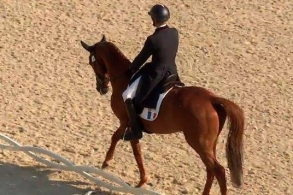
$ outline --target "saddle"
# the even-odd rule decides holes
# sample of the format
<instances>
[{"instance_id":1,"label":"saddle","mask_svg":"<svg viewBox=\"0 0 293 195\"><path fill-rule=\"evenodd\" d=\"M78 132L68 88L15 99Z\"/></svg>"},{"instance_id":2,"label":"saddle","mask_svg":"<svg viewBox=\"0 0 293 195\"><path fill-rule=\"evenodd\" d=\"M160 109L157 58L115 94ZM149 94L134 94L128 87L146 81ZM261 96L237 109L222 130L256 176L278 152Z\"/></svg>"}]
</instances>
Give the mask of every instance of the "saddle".
<instances>
[{"instance_id":1,"label":"saddle","mask_svg":"<svg viewBox=\"0 0 293 195\"><path fill-rule=\"evenodd\" d=\"M142 105L137 105L135 106L137 113L138 114L140 118L150 121L154 121L157 117L159 113L160 109L160 107L164 98L168 93L175 85L183 87L185 84L181 82L178 75L176 74L171 74L163 79L154 89L148 96L144 101ZM145 129L144 131L145 133L152 134L152 133Z\"/></svg>"},{"instance_id":2,"label":"saddle","mask_svg":"<svg viewBox=\"0 0 293 195\"><path fill-rule=\"evenodd\" d=\"M158 106L158 102L160 98L160 96L164 95L165 96L170 89L174 86L184 86L185 84L180 81L178 74L172 74L165 77L151 92L148 96L143 102L142 105L136 105L137 111L137 113L141 113L142 112L144 108L152 109L156 109Z\"/></svg>"},{"instance_id":3,"label":"saddle","mask_svg":"<svg viewBox=\"0 0 293 195\"><path fill-rule=\"evenodd\" d=\"M162 86L163 88L162 93L166 92L167 91L172 87L176 85L179 86L184 86L185 84L181 82L179 77L178 74L172 74L170 75L164 79L163 80L162 82L163 86Z\"/></svg>"}]
</instances>

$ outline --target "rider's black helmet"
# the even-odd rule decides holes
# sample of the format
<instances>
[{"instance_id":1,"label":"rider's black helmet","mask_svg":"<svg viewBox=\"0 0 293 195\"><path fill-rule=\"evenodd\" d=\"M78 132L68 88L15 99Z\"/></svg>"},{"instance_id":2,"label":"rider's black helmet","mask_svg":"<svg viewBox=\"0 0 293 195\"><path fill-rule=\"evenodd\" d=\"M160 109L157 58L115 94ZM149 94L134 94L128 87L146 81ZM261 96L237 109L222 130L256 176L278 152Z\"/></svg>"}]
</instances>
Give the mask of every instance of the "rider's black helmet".
<instances>
[{"instance_id":1,"label":"rider's black helmet","mask_svg":"<svg viewBox=\"0 0 293 195\"><path fill-rule=\"evenodd\" d=\"M148 13L152 18L155 22L165 22L170 18L170 14L169 10L166 6L159 4L155 4L157 5L154 5Z\"/></svg>"}]
</instances>

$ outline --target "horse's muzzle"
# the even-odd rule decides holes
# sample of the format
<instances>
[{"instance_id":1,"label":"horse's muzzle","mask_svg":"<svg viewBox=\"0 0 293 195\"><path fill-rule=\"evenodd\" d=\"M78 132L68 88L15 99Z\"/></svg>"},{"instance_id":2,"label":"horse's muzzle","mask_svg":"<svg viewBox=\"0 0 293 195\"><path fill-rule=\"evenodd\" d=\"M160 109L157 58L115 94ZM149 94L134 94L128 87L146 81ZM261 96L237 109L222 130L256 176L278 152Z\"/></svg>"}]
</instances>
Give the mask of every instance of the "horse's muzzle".
<instances>
[{"instance_id":1,"label":"horse's muzzle","mask_svg":"<svg viewBox=\"0 0 293 195\"><path fill-rule=\"evenodd\" d=\"M97 88L97 91L101 94L99 95L104 95L109 91L109 87L100 87L102 88Z\"/></svg>"}]
</instances>

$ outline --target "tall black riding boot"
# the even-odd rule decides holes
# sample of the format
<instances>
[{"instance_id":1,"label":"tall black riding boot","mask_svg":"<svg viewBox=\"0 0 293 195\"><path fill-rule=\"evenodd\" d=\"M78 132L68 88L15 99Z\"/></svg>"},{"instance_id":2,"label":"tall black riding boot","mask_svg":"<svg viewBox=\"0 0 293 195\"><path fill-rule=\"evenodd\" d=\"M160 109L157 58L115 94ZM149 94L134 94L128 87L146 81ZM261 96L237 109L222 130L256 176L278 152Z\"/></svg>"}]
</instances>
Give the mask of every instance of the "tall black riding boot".
<instances>
[{"instance_id":1,"label":"tall black riding boot","mask_svg":"<svg viewBox=\"0 0 293 195\"><path fill-rule=\"evenodd\" d=\"M127 99L125 102L126 107L127 111L130 121L130 126L126 131L122 138L123 140L128 141L137 139L141 139L142 137L142 132L144 128L141 122L140 123L140 119L136 112L135 108L131 99Z\"/></svg>"}]
</instances>

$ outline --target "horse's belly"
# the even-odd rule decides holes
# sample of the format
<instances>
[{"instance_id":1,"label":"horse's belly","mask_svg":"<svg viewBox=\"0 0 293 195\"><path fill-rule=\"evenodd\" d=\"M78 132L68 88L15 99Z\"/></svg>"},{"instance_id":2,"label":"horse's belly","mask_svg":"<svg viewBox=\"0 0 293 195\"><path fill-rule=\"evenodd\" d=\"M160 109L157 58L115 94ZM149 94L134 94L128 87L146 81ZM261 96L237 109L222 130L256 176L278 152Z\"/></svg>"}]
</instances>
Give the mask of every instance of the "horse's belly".
<instances>
[{"instance_id":1,"label":"horse's belly","mask_svg":"<svg viewBox=\"0 0 293 195\"><path fill-rule=\"evenodd\" d=\"M180 128L175 126L174 123L168 122L169 123L164 122L157 120L159 121L155 121L151 122L147 121L144 123L145 125L146 130L152 133L157 134L169 134L181 131L181 129Z\"/></svg>"},{"instance_id":2,"label":"horse's belly","mask_svg":"<svg viewBox=\"0 0 293 195\"><path fill-rule=\"evenodd\" d=\"M169 108L163 106L158 116L154 121L150 121L144 120L143 121L147 130L153 133L160 134L168 134L177 132L182 131L182 120L181 120L183 116L180 117L181 110L176 110L176 113L172 111L172 109L176 109L176 106L172 105L174 106L168 107Z\"/></svg>"}]
</instances>

